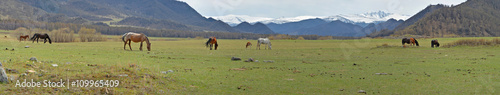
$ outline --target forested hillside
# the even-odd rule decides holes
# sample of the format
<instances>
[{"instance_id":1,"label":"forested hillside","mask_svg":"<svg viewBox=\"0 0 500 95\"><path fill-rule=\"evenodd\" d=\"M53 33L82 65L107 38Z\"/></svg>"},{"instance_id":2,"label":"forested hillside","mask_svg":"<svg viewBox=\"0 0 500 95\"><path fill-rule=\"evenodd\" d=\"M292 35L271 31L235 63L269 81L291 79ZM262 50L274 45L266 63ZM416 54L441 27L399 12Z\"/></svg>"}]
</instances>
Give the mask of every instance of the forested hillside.
<instances>
[{"instance_id":1,"label":"forested hillside","mask_svg":"<svg viewBox=\"0 0 500 95\"><path fill-rule=\"evenodd\" d=\"M411 25L403 30L397 31L396 30L395 35L403 35L408 34L428 36L436 37L459 36L471 37L482 36L500 36L500 18L500 0L468 0L468 1L459 5L455 6L448 7L442 8L426 16L415 23L416 24Z\"/></svg>"}]
</instances>

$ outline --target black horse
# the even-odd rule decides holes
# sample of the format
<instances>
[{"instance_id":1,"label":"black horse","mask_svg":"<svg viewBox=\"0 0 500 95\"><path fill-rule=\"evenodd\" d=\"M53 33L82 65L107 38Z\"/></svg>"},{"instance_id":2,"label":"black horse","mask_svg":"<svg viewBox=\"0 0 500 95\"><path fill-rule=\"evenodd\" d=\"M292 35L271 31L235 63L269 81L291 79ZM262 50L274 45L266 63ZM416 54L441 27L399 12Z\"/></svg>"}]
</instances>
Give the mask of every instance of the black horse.
<instances>
[{"instance_id":1,"label":"black horse","mask_svg":"<svg viewBox=\"0 0 500 95\"><path fill-rule=\"evenodd\" d=\"M44 34L35 33L32 37L32 38L29 39L34 41L33 42L34 44L35 38L38 44L38 39L41 39L39 38L44 39L44 43L48 42L47 41L47 38L50 44L52 43L50 38L48 34L44 33Z\"/></svg>"},{"instance_id":2,"label":"black horse","mask_svg":"<svg viewBox=\"0 0 500 95\"><path fill-rule=\"evenodd\" d=\"M419 46L419 45L418 41L414 38L408 38L410 39L406 38L403 38L402 41L402 45L405 46L405 42L407 44Z\"/></svg>"},{"instance_id":3,"label":"black horse","mask_svg":"<svg viewBox=\"0 0 500 95\"><path fill-rule=\"evenodd\" d=\"M434 48L434 46L439 47L440 44L439 44L438 40L432 40L431 43L431 47Z\"/></svg>"}]
</instances>

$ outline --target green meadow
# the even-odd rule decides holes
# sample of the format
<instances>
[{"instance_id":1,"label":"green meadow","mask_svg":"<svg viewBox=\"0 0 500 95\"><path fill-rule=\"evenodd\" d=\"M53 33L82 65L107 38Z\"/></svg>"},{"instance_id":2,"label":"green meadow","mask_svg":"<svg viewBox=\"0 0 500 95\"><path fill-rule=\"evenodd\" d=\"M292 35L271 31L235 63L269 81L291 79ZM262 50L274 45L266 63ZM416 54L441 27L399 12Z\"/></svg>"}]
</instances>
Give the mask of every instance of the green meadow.
<instances>
[{"instance_id":1,"label":"green meadow","mask_svg":"<svg viewBox=\"0 0 500 95\"><path fill-rule=\"evenodd\" d=\"M500 90L500 51L499 46L460 46L448 48L430 48L430 39L417 39L421 45L417 47L401 48L401 39L368 39L346 40L272 40L272 50L265 50L262 45L260 50L256 50L257 40L240 40L218 39L219 46L218 50L210 50L202 44L208 39L162 38L152 38L152 50L139 51L139 43L132 43L132 51L123 49L123 43L119 40L109 40L105 42L99 42L49 43L25 41L20 42L12 37L4 38L9 32L0 32L0 61L5 69L16 70L8 73L9 77L13 76L14 82L1 84L0 93L37 94L384 94L498 94ZM118 80L120 84L116 87L62 87L16 87L16 79L21 81L25 79L39 81L49 80L53 81L98 80ZM492 38L437 38L442 45L461 39L494 39ZM260 62L242 62L251 57ZM249 49L245 49L246 42L252 42L253 46ZM231 57L240 57L243 61L231 61ZM36 57L38 61L30 61L30 57ZM118 36L107 36L112 39L118 39ZM362 89L367 93L357 93ZM29 70L35 71L24 75Z\"/></svg>"}]
</instances>

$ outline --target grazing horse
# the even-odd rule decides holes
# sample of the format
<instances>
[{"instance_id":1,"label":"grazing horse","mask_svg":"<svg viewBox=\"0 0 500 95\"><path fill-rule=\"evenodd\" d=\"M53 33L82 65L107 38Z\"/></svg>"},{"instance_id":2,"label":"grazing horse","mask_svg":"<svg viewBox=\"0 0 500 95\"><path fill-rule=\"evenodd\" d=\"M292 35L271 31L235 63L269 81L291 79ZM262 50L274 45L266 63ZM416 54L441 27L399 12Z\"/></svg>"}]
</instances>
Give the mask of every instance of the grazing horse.
<instances>
[{"instance_id":1,"label":"grazing horse","mask_svg":"<svg viewBox=\"0 0 500 95\"><path fill-rule=\"evenodd\" d=\"M44 33L44 34L35 33L32 38L30 38L31 41L32 39L34 44L35 38L38 44L38 39L41 39L39 38L44 39L44 43L45 43L47 42L47 38L49 42L51 45L51 40L48 34Z\"/></svg>"},{"instance_id":2,"label":"grazing horse","mask_svg":"<svg viewBox=\"0 0 500 95\"><path fill-rule=\"evenodd\" d=\"M249 46L250 48L252 46L251 42L247 42L246 46L247 50Z\"/></svg>"},{"instance_id":3,"label":"grazing horse","mask_svg":"<svg viewBox=\"0 0 500 95\"><path fill-rule=\"evenodd\" d=\"M138 48L142 51L143 42L146 41L147 44L147 48L149 52L151 49L151 44L148 38L145 34L141 33L140 34L138 33L128 32L130 33L125 33L122 37L122 39L124 43L124 50L126 50L126 48L125 48L128 42L128 44L130 49L132 52L132 49L130 44L133 42L137 43L140 42L141 44L140 43L140 48Z\"/></svg>"},{"instance_id":4,"label":"grazing horse","mask_svg":"<svg viewBox=\"0 0 500 95\"><path fill-rule=\"evenodd\" d=\"M269 48L271 50L272 49L272 45L269 39L267 38L259 38L258 40L257 49L261 50L260 49L260 45L262 44L266 44ZM264 48L267 49L267 47Z\"/></svg>"},{"instance_id":5,"label":"grazing horse","mask_svg":"<svg viewBox=\"0 0 500 95\"><path fill-rule=\"evenodd\" d=\"M402 42L403 47L405 47L405 43L408 44L412 45L413 46L414 45L419 46L419 45L418 41L414 38L408 38L410 39L406 38L404 38L403 37Z\"/></svg>"},{"instance_id":6,"label":"grazing horse","mask_svg":"<svg viewBox=\"0 0 500 95\"><path fill-rule=\"evenodd\" d=\"M218 46L217 41L215 37L210 37L208 41L204 44L206 44L206 47L210 47L210 50L212 50L212 46L215 45L215 50L217 50Z\"/></svg>"},{"instance_id":7,"label":"grazing horse","mask_svg":"<svg viewBox=\"0 0 500 95\"><path fill-rule=\"evenodd\" d=\"M20 36L19 39L20 42L24 39L26 42L29 37L29 35L24 35L26 36Z\"/></svg>"},{"instance_id":8,"label":"grazing horse","mask_svg":"<svg viewBox=\"0 0 500 95\"><path fill-rule=\"evenodd\" d=\"M440 44L439 44L438 40L432 40L431 43L431 47L434 48L434 46L439 47Z\"/></svg>"}]
</instances>

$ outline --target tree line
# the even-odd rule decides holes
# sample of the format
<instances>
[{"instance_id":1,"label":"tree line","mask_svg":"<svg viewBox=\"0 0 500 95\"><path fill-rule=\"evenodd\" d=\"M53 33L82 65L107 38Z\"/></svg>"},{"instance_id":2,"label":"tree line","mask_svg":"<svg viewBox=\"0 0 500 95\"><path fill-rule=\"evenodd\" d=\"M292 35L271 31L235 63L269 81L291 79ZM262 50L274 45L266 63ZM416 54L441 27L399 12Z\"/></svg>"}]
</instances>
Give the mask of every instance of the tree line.
<instances>
[{"instance_id":1,"label":"tree line","mask_svg":"<svg viewBox=\"0 0 500 95\"><path fill-rule=\"evenodd\" d=\"M60 35L71 35L74 31L78 31L88 29L94 29L95 31L91 33L97 33L109 35L121 35L128 32L136 32L143 33L149 36L156 37L166 37L191 38L202 37L206 38L214 36L220 39L256 39L260 38L269 37L279 36L283 39L297 39L297 38L309 40L315 40L327 38L336 39L356 39L353 37L335 37L329 36L307 35L286 35L286 38L281 37L280 34L260 34L244 33L226 32L222 32L206 31L202 32L188 31L175 30L167 29L149 29L138 27L113 27L105 25L102 25L102 23L90 24L89 25L83 24L64 23L58 22L43 22L26 20L8 19L2 19L0 22L0 29L9 30L14 30L18 28L23 27L33 30L39 30L41 31L33 31L36 32L43 32L40 30L52 31L63 31L61 32L54 32L55 34L60 33ZM88 39L84 40L80 38L81 41L88 41Z\"/></svg>"}]
</instances>

